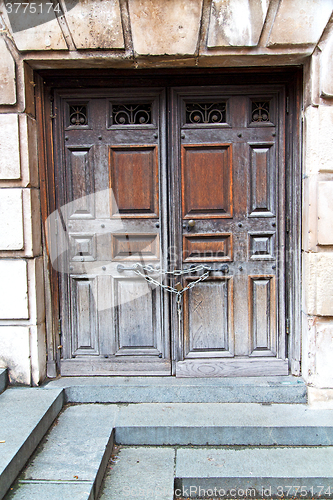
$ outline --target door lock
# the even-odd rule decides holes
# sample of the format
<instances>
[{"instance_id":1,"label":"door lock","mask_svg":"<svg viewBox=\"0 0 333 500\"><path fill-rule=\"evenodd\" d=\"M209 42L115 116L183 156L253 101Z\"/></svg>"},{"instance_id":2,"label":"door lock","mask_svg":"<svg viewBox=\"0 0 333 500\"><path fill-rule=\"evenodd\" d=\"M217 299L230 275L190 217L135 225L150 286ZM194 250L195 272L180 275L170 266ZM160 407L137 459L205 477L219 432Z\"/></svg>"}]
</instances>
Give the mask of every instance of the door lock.
<instances>
[{"instance_id":1,"label":"door lock","mask_svg":"<svg viewBox=\"0 0 333 500\"><path fill-rule=\"evenodd\" d=\"M182 224L183 229L188 231L188 232L192 230L195 226L195 220L190 220L187 222L183 221L183 226Z\"/></svg>"}]
</instances>

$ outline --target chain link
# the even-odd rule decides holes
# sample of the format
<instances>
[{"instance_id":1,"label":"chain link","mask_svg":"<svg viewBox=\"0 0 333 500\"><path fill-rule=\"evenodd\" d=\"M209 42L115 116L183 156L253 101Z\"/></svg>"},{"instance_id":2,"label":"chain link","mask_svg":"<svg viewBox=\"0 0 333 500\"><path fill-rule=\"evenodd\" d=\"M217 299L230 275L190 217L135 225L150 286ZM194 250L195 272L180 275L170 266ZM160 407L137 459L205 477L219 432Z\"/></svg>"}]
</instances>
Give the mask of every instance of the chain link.
<instances>
[{"instance_id":1,"label":"chain link","mask_svg":"<svg viewBox=\"0 0 333 500\"><path fill-rule=\"evenodd\" d=\"M152 268L148 266L144 266L140 264L136 264L133 270L136 274L144 279L148 282L156 286L158 286L170 293L174 293L178 296L177 301L179 296L180 296L186 291L192 288L201 282L208 278L211 270L208 266L203 265L199 265L189 269L183 270L166 271L164 274L170 274L174 276L179 276L200 271L201 270L208 269L208 271L206 272L196 280L191 282L185 287L179 290L169 285L166 285L148 275L141 272L140 268L144 271L151 272ZM159 274L162 275L164 271L159 271Z\"/></svg>"}]
</instances>

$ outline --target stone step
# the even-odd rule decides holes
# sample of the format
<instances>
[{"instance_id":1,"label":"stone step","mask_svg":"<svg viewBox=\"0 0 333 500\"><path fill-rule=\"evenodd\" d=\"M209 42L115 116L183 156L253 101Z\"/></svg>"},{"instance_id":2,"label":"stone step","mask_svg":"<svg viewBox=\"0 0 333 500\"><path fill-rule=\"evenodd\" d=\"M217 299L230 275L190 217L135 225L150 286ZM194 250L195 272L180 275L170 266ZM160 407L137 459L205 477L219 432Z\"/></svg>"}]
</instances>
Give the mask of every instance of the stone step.
<instances>
[{"instance_id":1,"label":"stone step","mask_svg":"<svg viewBox=\"0 0 333 500\"><path fill-rule=\"evenodd\" d=\"M63 406L63 393L62 389L56 388L49 391L35 388L9 388L0 395L0 499L3 498L6 492L37 447Z\"/></svg>"},{"instance_id":2,"label":"stone step","mask_svg":"<svg viewBox=\"0 0 333 500\"><path fill-rule=\"evenodd\" d=\"M45 388L60 387L64 389L67 402L76 403L164 403L168 402L179 403L306 403L307 399L306 385L301 378L290 376L279 376L277 377L248 377L220 378L195 378L191 379L170 377L64 377L50 382Z\"/></svg>"},{"instance_id":3,"label":"stone step","mask_svg":"<svg viewBox=\"0 0 333 500\"><path fill-rule=\"evenodd\" d=\"M0 368L0 394L5 390L8 384L8 373L6 368Z\"/></svg>"},{"instance_id":4,"label":"stone step","mask_svg":"<svg viewBox=\"0 0 333 500\"><path fill-rule=\"evenodd\" d=\"M104 482L101 489L101 494L99 500L130 500L134 499L143 500L173 500L174 496L174 470L176 450L172 448L156 447L141 447L135 448L129 447L120 449L108 468Z\"/></svg>"},{"instance_id":5,"label":"stone step","mask_svg":"<svg viewBox=\"0 0 333 500\"><path fill-rule=\"evenodd\" d=\"M278 404L266 405L251 403L152 403L120 405L116 421L115 438L117 443L125 445L195 445L199 446L212 445L243 445L262 446L276 445L299 446L303 445L312 446L322 446L333 445L333 410L312 409L305 405L296 405Z\"/></svg>"},{"instance_id":6,"label":"stone step","mask_svg":"<svg viewBox=\"0 0 333 500\"><path fill-rule=\"evenodd\" d=\"M181 448L176 451L175 497L208 498L215 496L222 498L293 498L297 496L302 498L332 498L333 492L333 447L281 447L271 448L260 448L221 449L207 448L196 449L192 448Z\"/></svg>"},{"instance_id":7,"label":"stone step","mask_svg":"<svg viewBox=\"0 0 333 500\"><path fill-rule=\"evenodd\" d=\"M78 500L96 500L105 471L106 466L112 452L115 420L117 408L112 405L78 405L68 407L63 411L39 448L28 466L19 477L6 497L6 500L61 500L65 499Z\"/></svg>"}]
</instances>

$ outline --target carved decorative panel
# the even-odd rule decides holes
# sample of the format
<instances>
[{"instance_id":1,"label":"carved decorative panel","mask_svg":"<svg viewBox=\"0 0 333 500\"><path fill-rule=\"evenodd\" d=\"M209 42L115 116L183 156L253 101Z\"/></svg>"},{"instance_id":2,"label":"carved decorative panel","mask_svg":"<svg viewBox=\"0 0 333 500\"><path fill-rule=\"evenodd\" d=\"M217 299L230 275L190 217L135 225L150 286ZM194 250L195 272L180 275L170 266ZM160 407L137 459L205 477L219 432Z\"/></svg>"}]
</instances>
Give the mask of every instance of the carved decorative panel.
<instances>
[{"instance_id":1,"label":"carved decorative panel","mask_svg":"<svg viewBox=\"0 0 333 500\"><path fill-rule=\"evenodd\" d=\"M114 260L139 260L142 258L152 260L159 260L159 235L155 234L132 234L118 234L112 235L112 254Z\"/></svg>"},{"instance_id":2,"label":"carved decorative panel","mask_svg":"<svg viewBox=\"0 0 333 500\"><path fill-rule=\"evenodd\" d=\"M95 211L94 202L94 173L93 152L93 148L67 148L67 161L68 187L71 203L67 205L68 215L72 218L80 218L85 219L90 218L94 218Z\"/></svg>"},{"instance_id":3,"label":"carved decorative panel","mask_svg":"<svg viewBox=\"0 0 333 500\"><path fill-rule=\"evenodd\" d=\"M80 355L95 355L99 354L98 339L97 312L96 299L97 301L97 278L72 277L70 282L71 294L72 318L72 348L73 356Z\"/></svg>"},{"instance_id":4,"label":"carved decorative panel","mask_svg":"<svg viewBox=\"0 0 333 500\"><path fill-rule=\"evenodd\" d=\"M275 285L275 276L249 276L249 283L250 305L249 309L250 315L250 330L251 346L252 355L257 356L263 356L276 355L276 316Z\"/></svg>"},{"instance_id":5,"label":"carved decorative panel","mask_svg":"<svg viewBox=\"0 0 333 500\"><path fill-rule=\"evenodd\" d=\"M67 103L67 107L66 126L67 129L82 129L88 128L89 122L89 106L87 102L85 103Z\"/></svg>"},{"instance_id":6,"label":"carved decorative panel","mask_svg":"<svg viewBox=\"0 0 333 500\"><path fill-rule=\"evenodd\" d=\"M92 261L96 260L96 243L94 235L86 235L81 234L77 235L70 235L71 251L71 260L76 261Z\"/></svg>"},{"instance_id":7,"label":"carved decorative panel","mask_svg":"<svg viewBox=\"0 0 333 500\"><path fill-rule=\"evenodd\" d=\"M188 262L213 261L232 261L232 234L191 234L183 236L183 260Z\"/></svg>"},{"instance_id":8,"label":"carved decorative panel","mask_svg":"<svg viewBox=\"0 0 333 500\"><path fill-rule=\"evenodd\" d=\"M159 212L158 199L158 150L156 146L114 146L110 148L110 171L111 187L114 197L112 211L112 215L117 215L123 217L157 217Z\"/></svg>"},{"instance_id":9,"label":"carved decorative panel","mask_svg":"<svg viewBox=\"0 0 333 500\"><path fill-rule=\"evenodd\" d=\"M232 162L231 145L226 145L202 144L200 145L186 145L182 146L182 200L183 216L186 218L220 218L232 216Z\"/></svg>"},{"instance_id":10,"label":"carved decorative panel","mask_svg":"<svg viewBox=\"0 0 333 500\"><path fill-rule=\"evenodd\" d=\"M226 102L197 102L193 103L187 102L186 105L186 124L217 124L226 123Z\"/></svg>"},{"instance_id":11,"label":"carved decorative panel","mask_svg":"<svg viewBox=\"0 0 333 500\"><path fill-rule=\"evenodd\" d=\"M250 204L249 211L251 217L267 217L275 215L275 205L276 193L275 195L276 186L274 174L274 160L273 153L274 151L273 144L264 144L252 145L250 147Z\"/></svg>"},{"instance_id":12,"label":"carved decorative panel","mask_svg":"<svg viewBox=\"0 0 333 500\"><path fill-rule=\"evenodd\" d=\"M249 233L249 242L250 260L273 260L275 255L275 232L260 232L256 233Z\"/></svg>"},{"instance_id":13,"label":"carved decorative panel","mask_svg":"<svg viewBox=\"0 0 333 500\"><path fill-rule=\"evenodd\" d=\"M111 102L110 126L117 125L123 126L130 125L146 125L152 123L152 104L137 104L133 103L127 104L112 104Z\"/></svg>"},{"instance_id":14,"label":"carved decorative panel","mask_svg":"<svg viewBox=\"0 0 333 500\"><path fill-rule=\"evenodd\" d=\"M252 101L251 118L251 122L260 124L267 123L271 123L271 108L270 101L266 101L254 100Z\"/></svg>"},{"instance_id":15,"label":"carved decorative panel","mask_svg":"<svg viewBox=\"0 0 333 500\"><path fill-rule=\"evenodd\" d=\"M192 288L188 291L188 295L185 306L185 341L186 357L211 357L225 355L229 356L232 355L232 318L231 314L232 300L232 283L231 279L209 279Z\"/></svg>"}]
</instances>

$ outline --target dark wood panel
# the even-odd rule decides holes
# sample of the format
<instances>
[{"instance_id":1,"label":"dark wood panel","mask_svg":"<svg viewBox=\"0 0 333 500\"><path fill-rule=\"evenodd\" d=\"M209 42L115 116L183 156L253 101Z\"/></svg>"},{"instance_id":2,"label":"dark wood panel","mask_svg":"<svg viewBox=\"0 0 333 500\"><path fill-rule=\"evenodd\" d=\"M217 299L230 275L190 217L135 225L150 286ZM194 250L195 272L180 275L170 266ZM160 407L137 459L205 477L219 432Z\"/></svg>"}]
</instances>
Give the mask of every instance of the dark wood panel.
<instances>
[{"instance_id":1,"label":"dark wood panel","mask_svg":"<svg viewBox=\"0 0 333 500\"><path fill-rule=\"evenodd\" d=\"M188 262L231 261L233 257L232 234L191 234L189 235L184 235L183 240L183 261Z\"/></svg>"},{"instance_id":2,"label":"dark wood panel","mask_svg":"<svg viewBox=\"0 0 333 500\"><path fill-rule=\"evenodd\" d=\"M97 296L97 278L71 277L71 293L72 315L73 322L72 329L72 346L73 356L78 355L84 355L99 354L98 339L97 316L97 306L96 302Z\"/></svg>"},{"instance_id":3,"label":"dark wood panel","mask_svg":"<svg viewBox=\"0 0 333 500\"><path fill-rule=\"evenodd\" d=\"M275 280L274 276L249 276L249 302L250 322L251 354L258 356L276 355L276 309L275 286Z\"/></svg>"},{"instance_id":4,"label":"dark wood panel","mask_svg":"<svg viewBox=\"0 0 333 500\"><path fill-rule=\"evenodd\" d=\"M95 211L94 202L94 175L93 152L93 148L71 148L67 147L67 178L69 183L68 190L70 197L70 203L66 206L67 210L67 216L74 218L94 218Z\"/></svg>"},{"instance_id":5,"label":"dark wood panel","mask_svg":"<svg viewBox=\"0 0 333 500\"><path fill-rule=\"evenodd\" d=\"M96 261L96 239L95 235L87 234L86 235L82 234L78 234L76 235L70 234L71 256L72 261Z\"/></svg>"},{"instance_id":6,"label":"dark wood panel","mask_svg":"<svg viewBox=\"0 0 333 500\"><path fill-rule=\"evenodd\" d=\"M159 213L158 198L158 150L157 146L114 146L110 147L110 182L114 197L114 201L112 209L112 215L119 215L122 217L157 217Z\"/></svg>"},{"instance_id":7,"label":"dark wood panel","mask_svg":"<svg viewBox=\"0 0 333 500\"><path fill-rule=\"evenodd\" d=\"M152 260L159 260L159 235L155 234L127 234L118 234L112 235L112 254L114 260L139 260L142 258Z\"/></svg>"},{"instance_id":8,"label":"dark wood panel","mask_svg":"<svg viewBox=\"0 0 333 500\"><path fill-rule=\"evenodd\" d=\"M190 289L187 293L185 307L185 322L184 326L185 348L185 357L207 357L233 356L233 342L232 305L233 301L232 290L232 279L209 279L201 283Z\"/></svg>"},{"instance_id":9,"label":"dark wood panel","mask_svg":"<svg viewBox=\"0 0 333 500\"><path fill-rule=\"evenodd\" d=\"M253 143L250 147L250 208L249 212L252 217L262 216L271 216L275 215L275 192L276 186L274 172L273 144L267 145L258 144L253 146Z\"/></svg>"},{"instance_id":10,"label":"dark wood panel","mask_svg":"<svg viewBox=\"0 0 333 500\"><path fill-rule=\"evenodd\" d=\"M231 145L217 144L192 144L190 145L182 145L182 205L184 218L211 218L232 217L232 162Z\"/></svg>"}]
</instances>

